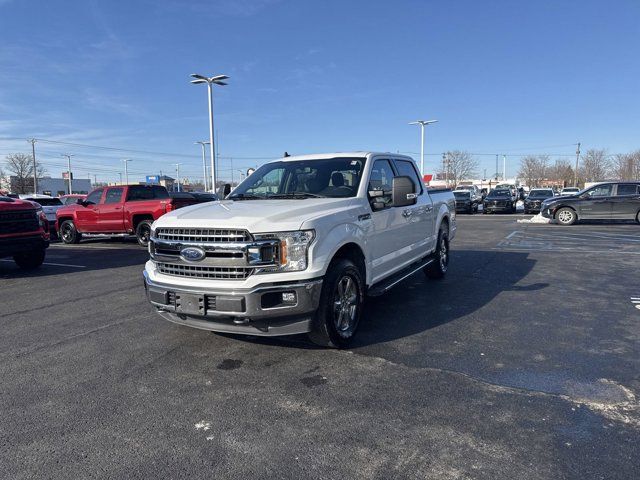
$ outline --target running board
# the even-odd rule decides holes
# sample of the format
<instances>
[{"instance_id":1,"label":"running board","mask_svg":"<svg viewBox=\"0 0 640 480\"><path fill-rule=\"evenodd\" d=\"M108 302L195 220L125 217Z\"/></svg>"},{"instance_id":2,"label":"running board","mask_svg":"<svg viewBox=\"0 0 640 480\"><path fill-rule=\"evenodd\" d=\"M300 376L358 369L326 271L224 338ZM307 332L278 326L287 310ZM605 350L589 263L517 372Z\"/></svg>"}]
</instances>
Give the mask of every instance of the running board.
<instances>
[{"instance_id":1,"label":"running board","mask_svg":"<svg viewBox=\"0 0 640 480\"><path fill-rule=\"evenodd\" d=\"M432 257L428 257L417 263L412 264L401 271L385 279L369 288L367 292L368 296L374 297L382 295L401 282L412 275L421 270L435 261Z\"/></svg>"},{"instance_id":2,"label":"running board","mask_svg":"<svg viewBox=\"0 0 640 480\"><path fill-rule=\"evenodd\" d=\"M112 238L119 237L117 238L131 237L132 235L133 234L121 233L115 233L111 234L107 233L81 233L81 235L85 238Z\"/></svg>"}]
</instances>

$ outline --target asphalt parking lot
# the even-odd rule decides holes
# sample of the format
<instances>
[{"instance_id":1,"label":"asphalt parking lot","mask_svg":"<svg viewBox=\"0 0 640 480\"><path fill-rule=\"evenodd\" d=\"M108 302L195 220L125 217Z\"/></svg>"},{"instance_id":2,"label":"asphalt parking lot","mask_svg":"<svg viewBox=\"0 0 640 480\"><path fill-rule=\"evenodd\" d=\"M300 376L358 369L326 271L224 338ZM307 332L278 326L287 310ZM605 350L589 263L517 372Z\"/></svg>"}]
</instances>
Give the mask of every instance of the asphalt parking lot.
<instances>
[{"instance_id":1,"label":"asphalt parking lot","mask_svg":"<svg viewBox=\"0 0 640 480\"><path fill-rule=\"evenodd\" d=\"M1 305L0 476L4 478L333 478L476 478L481 479L544 478L637 478L640 467L640 308L640 232L636 224L556 226L516 223L520 215L460 215L449 275L439 283L415 275L383 297L370 299L356 345L345 351L317 349L303 338L262 339L213 334L167 323L152 312L144 297L141 274L147 252L131 242L113 241L51 246L45 265L36 273L21 273L9 262L0 262Z\"/></svg>"}]
</instances>

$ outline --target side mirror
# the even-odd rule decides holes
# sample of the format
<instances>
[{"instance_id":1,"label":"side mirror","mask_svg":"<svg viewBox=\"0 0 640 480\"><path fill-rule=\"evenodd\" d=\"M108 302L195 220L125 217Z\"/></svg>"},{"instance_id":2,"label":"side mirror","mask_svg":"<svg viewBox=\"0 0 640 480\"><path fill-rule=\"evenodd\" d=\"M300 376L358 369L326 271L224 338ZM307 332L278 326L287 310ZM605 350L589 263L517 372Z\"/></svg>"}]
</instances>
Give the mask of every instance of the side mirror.
<instances>
[{"instance_id":1,"label":"side mirror","mask_svg":"<svg viewBox=\"0 0 640 480\"><path fill-rule=\"evenodd\" d=\"M225 184L219 188L217 194L218 194L218 198L221 200L227 197L231 192L231 185L227 183Z\"/></svg>"},{"instance_id":2,"label":"side mirror","mask_svg":"<svg viewBox=\"0 0 640 480\"><path fill-rule=\"evenodd\" d=\"M394 207L400 207L414 205L417 201L417 195L415 192L415 185L409 176L399 176L393 178L392 187L392 203Z\"/></svg>"}]
</instances>

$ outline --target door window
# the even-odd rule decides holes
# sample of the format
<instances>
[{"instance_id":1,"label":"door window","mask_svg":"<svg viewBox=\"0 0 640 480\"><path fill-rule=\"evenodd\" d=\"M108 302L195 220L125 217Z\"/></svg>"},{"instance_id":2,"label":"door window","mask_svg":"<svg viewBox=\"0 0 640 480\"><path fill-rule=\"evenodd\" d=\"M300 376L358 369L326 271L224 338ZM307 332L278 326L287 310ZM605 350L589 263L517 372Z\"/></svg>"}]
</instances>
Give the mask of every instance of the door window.
<instances>
[{"instance_id":1,"label":"door window","mask_svg":"<svg viewBox=\"0 0 640 480\"><path fill-rule=\"evenodd\" d=\"M118 188L109 188L106 195L105 202L103 203L107 204L120 203L122 198L123 190L125 190L121 187L116 187Z\"/></svg>"},{"instance_id":2,"label":"door window","mask_svg":"<svg viewBox=\"0 0 640 480\"><path fill-rule=\"evenodd\" d=\"M405 160L395 160L395 161L399 176L409 176L415 184L415 192L421 194L423 190L422 187L422 183L413 162Z\"/></svg>"},{"instance_id":3,"label":"door window","mask_svg":"<svg viewBox=\"0 0 640 480\"><path fill-rule=\"evenodd\" d=\"M611 196L612 185L610 184L606 184L604 185L600 185L595 187L587 192L587 194L592 198L605 197Z\"/></svg>"},{"instance_id":4,"label":"door window","mask_svg":"<svg viewBox=\"0 0 640 480\"><path fill-rule=\"evenodd\" d=\"M639 193L640 187L640 186L639 186L635 184L619 184L617 188L617 196L637 195Z\"/></svg>"},{"instance_id":5,"label":"door window","mask_svg":"<svg viewBox=\"0 0 640 480\"><path fill-rule=\"evenodd\" d=\"M102 195L103 189L99 189L94 191L90 194L88 196L86 199L86 203L91 204L98 204L100 201Z\"/></svg>"},{"instance_id":6,"label":"door window","mask_svg":"<svg viewBox=\"0 0 640 480\"><path fill-rule=\"evenodd\" d=\"M374 162L371 172L368 190L370 192L383 192L377 196L373 196L369 199L374 202L380 202L387 206L391 205L392 199L392 184L394 176L394 173L389 160L381 159Z\"/></svg>"}]
</instances>

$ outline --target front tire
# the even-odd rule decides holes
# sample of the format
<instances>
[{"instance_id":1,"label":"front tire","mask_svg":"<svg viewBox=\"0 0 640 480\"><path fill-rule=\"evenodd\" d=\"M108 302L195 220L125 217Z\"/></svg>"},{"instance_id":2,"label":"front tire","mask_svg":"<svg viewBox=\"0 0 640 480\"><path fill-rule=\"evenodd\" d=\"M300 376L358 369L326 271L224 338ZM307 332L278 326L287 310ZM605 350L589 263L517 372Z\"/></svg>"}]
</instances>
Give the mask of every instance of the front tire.
<instances>
[{"instance_id":1,"label":"front tire","mask_svg":"<svg viewBox=\"0 0 640 480\"><path fill-rule=\"evenodd\" d=\"M568 207L564 207L559 209L556 213L555 218L559 224L567 226L572 225L576 222L577 218L575 211Z\"/></svg>"},{"instance_id":2,"label":"front tire","mask_svg":"<svg viewBox=\"0 0 640 480\"><path fill-rule=\"evenodd\" d=\"M431 279L441 279L445 276L448 269L449 259L449 244L448 229L442 228L439 231L436 249L433 255L434 261L425 267L424 271L427 277Z\"/></svg>"},{"instance_id":3,"label":"front tire","mask_svg":"<svg viewBox=\"0 0 640 480\"><path fill-rule=\"evenodd\" d=\"M330 266L324 281L320 298L320 305L316 313L309 337L312 342L320 346L336 348L345 348L351 343L357 330L362 312L364 300L364 283L362 273L350 259L336 259Z\"/></svg>"},{"instance_id":4,"label":"front tire","mask_svg":"<svg viewBox=\"0 0 640 480\"><path fill-rule=\"evenodd\" d=\"M29 252L20 253L13 256L14 261L19 267L23 269L28 270L34 269L40 267L44 261L45 257L45 248L40 249Z\"/></svg>"},{"instance_id":5,"label":"front tire","mask_svg":"<svg viewBox=\"0 0 640 480\"><path fill-rule=\"evenodd\" d=\"M80 241L82 236L77 230L73 221L71 220L66 220L61 224L59 234L60 238L64 244L78 244Z\"/></svg>"},{"instance_id":6,"label":"front tire","mask_svg":"<svg viewBox=\"0 0 640 480\"><path fill-rule=\"evenodd\" d=\"M139 244L140 245L145 247L148 246L149 241L151 234L151 228L152 220L143 220L136 226L136 237Z\"/></svg>"}]
</instances>

